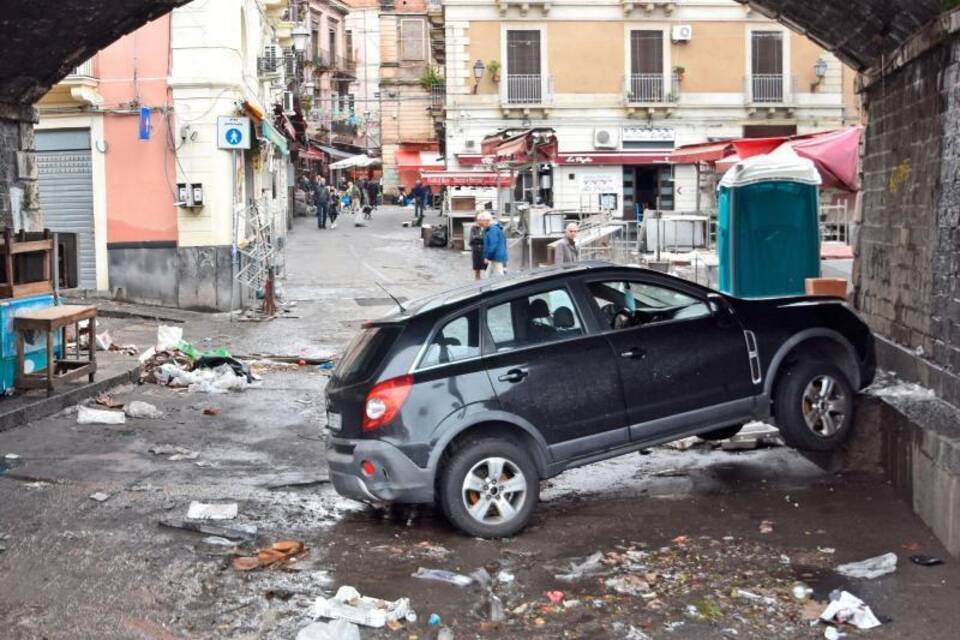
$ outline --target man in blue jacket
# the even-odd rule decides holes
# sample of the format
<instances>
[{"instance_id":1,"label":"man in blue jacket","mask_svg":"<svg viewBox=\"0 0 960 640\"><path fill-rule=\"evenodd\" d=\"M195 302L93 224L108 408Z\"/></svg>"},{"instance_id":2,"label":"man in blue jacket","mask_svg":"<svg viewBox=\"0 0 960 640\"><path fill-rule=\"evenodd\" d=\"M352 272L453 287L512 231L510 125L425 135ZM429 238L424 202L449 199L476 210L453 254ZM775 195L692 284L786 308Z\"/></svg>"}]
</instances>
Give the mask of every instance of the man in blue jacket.
<instances>
[{"instance_id":1,"label":"man in blue jacket","mask_svg":"<svg viewBox=\"0 0 960 640\"><path fill-rule=\"evenodd\" d=\"M483 212L478 217L478 223L484 230L483 256L486 264L486 277L503 275L508 258L508 254L506 238L503 230L499 223L494 222L491 213Z\"/></svg>"}]
</instances>

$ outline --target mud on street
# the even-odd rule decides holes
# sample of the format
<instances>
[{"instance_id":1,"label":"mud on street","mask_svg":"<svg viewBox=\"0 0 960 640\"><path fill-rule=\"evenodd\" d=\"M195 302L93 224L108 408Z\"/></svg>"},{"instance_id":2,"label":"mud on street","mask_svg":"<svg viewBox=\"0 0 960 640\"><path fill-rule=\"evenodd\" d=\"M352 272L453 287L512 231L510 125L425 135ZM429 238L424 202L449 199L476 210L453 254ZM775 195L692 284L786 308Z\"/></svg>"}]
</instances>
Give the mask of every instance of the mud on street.
<instances>
[{"instance_id":1,"label":"mud on street","mask_svg":"<svg viewBox=\"0 0 960 640\"><path fill-rule=\"evenodd\" d=\"M567 472L542 484L542 501L532 526L514 539L487 541L459 535L433 509L377 509L336 496L325 475L323 388L329 372L320 366L271 366L256 369L263 380L241 392L207 395L150 384L117 388L109 394L118 402L149 401L165 413L162 419L128 419L125 425L80 425L73 409L0 434L0 454L15 453L21 460L0 474L0 636L13 639L178 638L291 639L310 622L313 602L347 584L364 595L392 600L408 597L417 619L381 629L361 628L361 638L434 639L446 628L457 638L821 638L827 626L815 621L836 588L848 591L865 601L883 624L868 631L842 626L848 637L949 639L960 622L960 573L955 562L892 489L873 477L828 474L784 446L730 452L703 445L684 451L663 447ZM262 323L231 322L227 316L190 316L182 325L185 338L205 347L224 347L236 354L268 352L320 358L338 353L364 319L387 312L392 304L376 283L407 299L470 279L469 255L421 248L418 229L401 228L405 213L384 207L369 227L317 232L311 221L299 221L288 246L284 296L293 317ZM257 533L211 542L209 534L160 524L181 522L193 502L238 504L238 516L217 526L254 525ZM284 540L303 541L308 551L286 565L237 572L232 560ZM150 346L159 323L140 318L103 319L117 342ZM846 578L833 567L889 552L899 556L895 572L873 579ZM411 577L420 567L476 576L464 587ZM917 553L945 559L943 566L923 567L908 560ZM798 580L813 591L798 598L794 591ZM89 497L99 491L109 496L102 503Z\"/></svg>"}]
</instances>

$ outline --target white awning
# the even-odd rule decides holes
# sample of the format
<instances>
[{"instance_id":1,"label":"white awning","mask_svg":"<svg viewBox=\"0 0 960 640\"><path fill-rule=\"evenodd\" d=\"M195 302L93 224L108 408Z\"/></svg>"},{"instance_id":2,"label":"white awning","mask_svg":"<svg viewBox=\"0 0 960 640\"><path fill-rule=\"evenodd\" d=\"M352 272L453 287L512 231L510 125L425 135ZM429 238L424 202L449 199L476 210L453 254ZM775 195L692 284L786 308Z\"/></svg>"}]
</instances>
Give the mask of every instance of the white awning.
<instances>
[{"instance_id":1,"label":"white awning","mask_svg":"<svg viewBox=\"0 0 960 640\"><path fill-rule=\"evenodd\" d=\"M379 166L381 162L379 158L371 158L365 154L352 156L331 164L329 169L338 170L354 168L369 168Z\"/></svg>"}]
</instances>

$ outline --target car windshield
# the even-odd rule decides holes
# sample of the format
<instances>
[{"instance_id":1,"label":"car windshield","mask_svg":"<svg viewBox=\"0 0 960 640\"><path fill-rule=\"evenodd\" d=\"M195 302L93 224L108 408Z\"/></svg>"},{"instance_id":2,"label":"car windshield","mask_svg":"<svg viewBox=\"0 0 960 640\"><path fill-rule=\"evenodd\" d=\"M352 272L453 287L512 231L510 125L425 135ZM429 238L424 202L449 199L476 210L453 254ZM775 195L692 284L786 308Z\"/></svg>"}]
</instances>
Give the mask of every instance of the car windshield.
<instances>
[{"instance_id":1,"label":"car windshield","mask_svg":"<svg viewBox=\"0 0 960 640\"><path fill-rule=\"evenodd\" d=\"M334 373L334 377L342 384L351 384L363 381L372 376L376 369L394 343L402 330L398 327L369 327L360 332L349 345L343 355Z\"/></svg>"}]
</instances>

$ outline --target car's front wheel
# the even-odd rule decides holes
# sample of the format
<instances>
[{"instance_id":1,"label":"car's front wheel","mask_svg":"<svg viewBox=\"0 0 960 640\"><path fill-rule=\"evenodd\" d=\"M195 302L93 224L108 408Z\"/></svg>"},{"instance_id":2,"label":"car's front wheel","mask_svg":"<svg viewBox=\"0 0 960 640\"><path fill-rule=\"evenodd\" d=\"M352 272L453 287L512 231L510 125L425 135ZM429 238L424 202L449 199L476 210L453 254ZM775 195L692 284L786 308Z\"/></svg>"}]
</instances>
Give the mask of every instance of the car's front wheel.
<instances>
[{"instance_id":1,"label":"car's front wheel","mask_svg":"<svg viewBox=\"0 0 960 640\"><path fill-rule=\"evenodd\" d=\"M441 509L452 524L472 536L494 538L511 536L526 526L531 518L539 497L539 476L531 457L519 444L507 439L484 438L469 440L458 446L448 459L443 470L439 489Z\"/></svg>"},{"instance_id":2,"label":"car's front wheel","mask_svg":"<svg viewBox=\"0 0 960 640\"><path fill-rule=\"evenodd\" d=\"M801 360L789 366L778 383L775 398L775 411L777 424L781 434L787 444L799 450L829 451L839 447L851 433L854 415L854 391L845 373L833 363L817 360Z\"/></svg>"}]
</instances>

